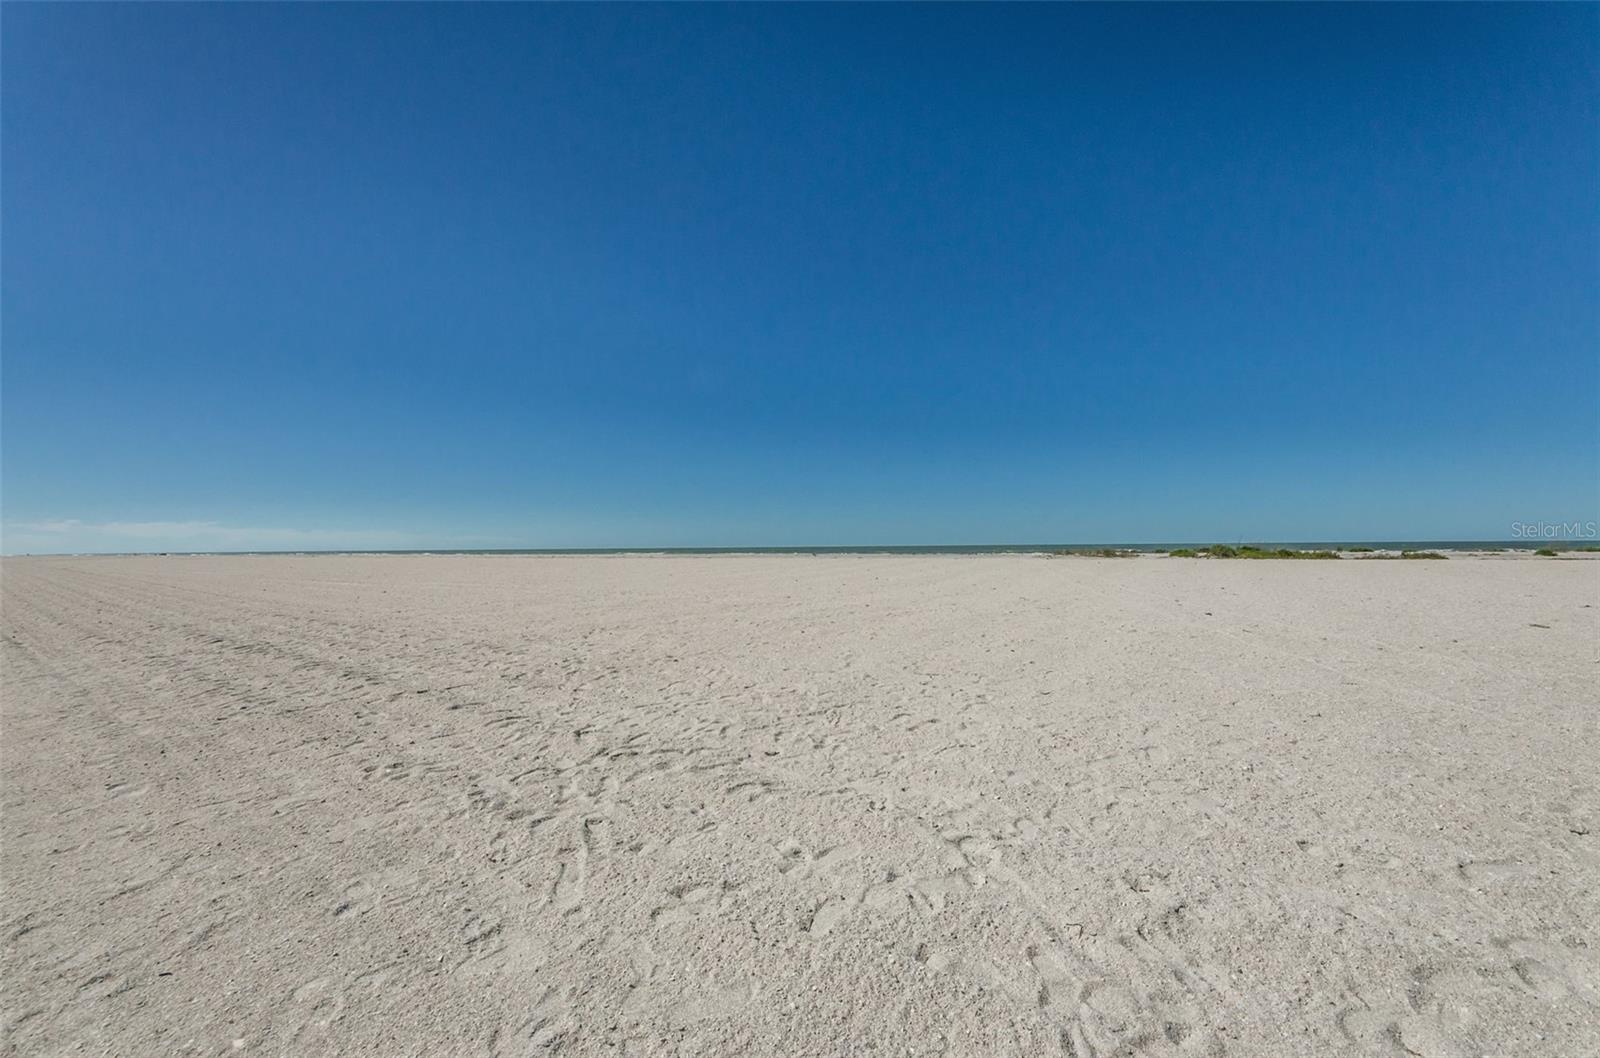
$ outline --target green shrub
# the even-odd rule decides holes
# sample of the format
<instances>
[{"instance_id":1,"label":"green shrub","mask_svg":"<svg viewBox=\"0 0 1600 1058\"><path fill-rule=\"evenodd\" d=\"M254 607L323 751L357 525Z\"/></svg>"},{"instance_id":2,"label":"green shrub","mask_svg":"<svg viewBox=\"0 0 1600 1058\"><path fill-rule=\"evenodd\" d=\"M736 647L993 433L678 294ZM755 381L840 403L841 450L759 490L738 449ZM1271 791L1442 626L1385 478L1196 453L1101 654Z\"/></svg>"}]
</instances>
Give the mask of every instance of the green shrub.
<instances>
[{"instance_id":1,"label":"green shrub","mask_svg":"<svg viewBox=\"0 0 1600 1058\"><path fill-rule=\"evenodd\" d=\"M1549 557L1556 557L1557 553L1554 549L1548 548L1539 548L1533 553L1538 556Z\"/></svg>"},{"instance_id":2,"label":"green shrub","mask_svg":"<svg viewBox=\"0 0 1600 1058\"><path fill-rule=\"evenodd\" d=\"M1286 548L1268 549L1253 545L1240 545L1236 547L1217 544L1199 550L1207 556L1217 558L1264 559L1337 559L1341 557L1337 552L1327 550L1311 551Z\"/></svg>"}]
</instances>

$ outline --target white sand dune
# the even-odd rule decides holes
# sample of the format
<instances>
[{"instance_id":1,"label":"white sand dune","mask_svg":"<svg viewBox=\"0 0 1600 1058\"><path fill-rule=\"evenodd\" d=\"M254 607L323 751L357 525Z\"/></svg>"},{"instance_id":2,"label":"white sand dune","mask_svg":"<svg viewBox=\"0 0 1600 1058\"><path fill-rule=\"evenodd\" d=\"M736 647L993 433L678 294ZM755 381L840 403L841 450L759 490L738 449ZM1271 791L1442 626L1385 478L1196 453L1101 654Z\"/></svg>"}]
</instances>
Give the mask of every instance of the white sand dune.
<instances>
[{"instance_id":1,"label":"white sand dune","mask_svg":"<svg viewBox=\"0 0 1600 1058\"><path fill-rule=\"evenodd\" d=\"M1297 562L995 557L365 557L7 559L3 566L4 1054L739 1055L1596 1055L1600 1041L1600 561Z\"/></svg>"}]
</instances>

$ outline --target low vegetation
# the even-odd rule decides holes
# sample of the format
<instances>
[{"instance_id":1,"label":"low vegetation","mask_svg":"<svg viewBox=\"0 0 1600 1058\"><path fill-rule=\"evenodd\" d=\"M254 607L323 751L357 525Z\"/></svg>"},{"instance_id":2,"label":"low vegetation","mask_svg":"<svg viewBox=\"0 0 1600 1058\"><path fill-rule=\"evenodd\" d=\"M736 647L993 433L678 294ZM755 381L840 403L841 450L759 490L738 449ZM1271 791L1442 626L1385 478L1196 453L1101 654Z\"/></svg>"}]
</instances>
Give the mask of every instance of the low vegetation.
<instances>
[{"instance_id":1,"label":"low vegetation","mask_svg":"<svg viewBox=\"0 0 1600 1058\"><path fill-rule=\"evenodd\" d=\"M1557 557L1557 551L1551 548L1539 548L1533 553L1538 556L1549 557Z\"/></svg>"},{"instance_id":2,"label":"low vegetation","mask_svg":"<svg viewBox=\"0 0 1600 1058\"><path fill-rule=\"evenodd\" d=\"M1194 549L1188 548L1177 548L1169 551L1167 556L1172 557L1189 558L1198 557L1199 552Z\"/></svg>"},{"instance_id":3,"label":"low vegetation","mask_svg":"<svg viewBox=\"0 0 1600 1058\"><path fill-rule=\"evenodd\" d=\"M1331 550L1304 550L1284 548L1271 549L1248 545L1237 546L1217 544L1189 552L1183 557L1194 556L1202 556L1211 558L1242 559L1340 559L1339 553Z\"/></svg>"},{"instance_id":4,"label":"low vegetation","mask_svg":"<svg viewBox=\"0 0 1600 1058\"><path fill-rule=\"evenodd\" d=\"M1050 552L1051 556L1064 557L1134 558L1139 556L1140 552L1129 549L1106 548L1087 548L1083 549L1061 549Z\"/></svg>"}]
</instances>

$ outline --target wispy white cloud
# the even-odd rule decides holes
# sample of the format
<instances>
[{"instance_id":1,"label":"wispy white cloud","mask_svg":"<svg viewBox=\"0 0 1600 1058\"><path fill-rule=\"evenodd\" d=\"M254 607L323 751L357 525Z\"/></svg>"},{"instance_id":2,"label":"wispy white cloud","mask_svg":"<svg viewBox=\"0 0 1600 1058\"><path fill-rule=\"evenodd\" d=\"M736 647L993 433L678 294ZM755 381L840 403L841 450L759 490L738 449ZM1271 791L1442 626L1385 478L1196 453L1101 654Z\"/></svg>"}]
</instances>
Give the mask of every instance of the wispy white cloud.
<instances>
[{"instance_id":1,"label":"wispy white cloud","mask_svg":"<svg viewBox=\"0 0 1600 1058\"><path fill-rule=\"evenodd\" d=\"M406 547L413 543L406 533L383 529L341 529L238 526L214 521L128 521L90 522L78 519L51 519L38 521L6 523L0 530L0 546L7 554L149 551L278 550Z\"/></svg>"}]
</instances>

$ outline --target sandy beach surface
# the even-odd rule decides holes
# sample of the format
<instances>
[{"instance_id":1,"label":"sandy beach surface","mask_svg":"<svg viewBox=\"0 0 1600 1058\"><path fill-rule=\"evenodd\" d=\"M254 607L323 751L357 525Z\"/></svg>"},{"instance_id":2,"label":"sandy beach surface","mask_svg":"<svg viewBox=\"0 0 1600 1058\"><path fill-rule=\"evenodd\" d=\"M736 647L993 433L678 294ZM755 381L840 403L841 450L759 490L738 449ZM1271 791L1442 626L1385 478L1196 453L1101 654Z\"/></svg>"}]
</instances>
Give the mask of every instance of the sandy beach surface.
<instances>
[{"instance_id":1,"label":"sandy beach surface","mask_svg":"<svg viewBox=\"0 0 1600 1058\"><path fill-rule=\"evenodd\" d=\"M1490 557L1428 563L998 557L363 556L8 559L3 564L3 1017L5 1054L733 1055L1477 1055L1582 1057L1600 1049L1600 561Z\"/></svg>"}]
</instances>

